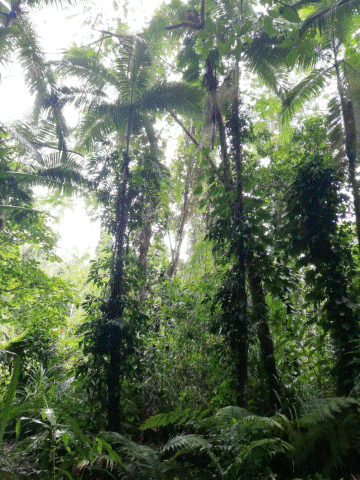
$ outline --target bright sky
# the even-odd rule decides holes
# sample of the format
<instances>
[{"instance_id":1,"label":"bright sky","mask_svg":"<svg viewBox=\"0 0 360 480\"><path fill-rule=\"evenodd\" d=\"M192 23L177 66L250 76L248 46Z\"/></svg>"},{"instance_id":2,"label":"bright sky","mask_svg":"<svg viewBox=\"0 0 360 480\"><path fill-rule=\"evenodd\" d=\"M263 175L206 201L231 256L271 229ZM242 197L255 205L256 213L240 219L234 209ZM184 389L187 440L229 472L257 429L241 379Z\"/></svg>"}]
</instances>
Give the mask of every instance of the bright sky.
<instances>
[{"instance_id":1,"label":"bright sky","mask_svg":"<svg viewBox=\"0 0 360 480\"><path fill-rule=\"evenodd\" d=\"M135 33L139 32L151 16L153 12L161 2L160 0L100 0L102 1L91 0L76 7L67 7L63 9L46 8L32 15L32 20L35 25L48 59L59 59L63 50L75 43L81 46L99 38L100 34L91 29L96 19L102 20L107 29L114 30L117 17L129 24L131 30ZM81 254L89 248L93 255L100 233L100 222L91 222L85 211L84 201L77 199L73 210L65 209L59 227L61 237L58 253L60 257L66 250L76 246ZM1 69L0 91L1 107L0 119L5 122L20 119L23 115L32 105L32 99L28 93L23 81L21 68L14 63L8 70ZM127 21L123 5L127 11Z\"/></svg>"}]
</instances>

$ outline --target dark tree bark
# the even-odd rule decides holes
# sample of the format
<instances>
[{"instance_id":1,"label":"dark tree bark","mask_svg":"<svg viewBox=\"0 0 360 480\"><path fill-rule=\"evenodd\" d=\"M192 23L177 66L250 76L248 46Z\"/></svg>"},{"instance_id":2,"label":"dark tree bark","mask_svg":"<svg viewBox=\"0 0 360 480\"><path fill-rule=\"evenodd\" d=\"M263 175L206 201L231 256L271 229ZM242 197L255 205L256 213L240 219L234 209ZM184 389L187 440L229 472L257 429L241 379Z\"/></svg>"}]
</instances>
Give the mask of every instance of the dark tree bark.
<instances>
[{"instance_id":1,"label":"dark tree bark","mask_svg":"<svg viewBox=\"0 0 360 480\"><path fill-rule=\"evenodd\" d=\"M268 312L265 300L265 297L260 276L257 274L251 261L247 264L247 274L252 302L257 331L260 347L262 363L268 387L269 399L269 406L273 412L277 410L281 407L280 398L280 384L275 361L275 353L274 346L268 323Z\"/></svg>"},{"instance_id":2,"label":"dark tree bark","mask_svg":"<svg viewBox=\"0 0 360 480\"><path fill-rule=\"evenodd\" d=\"M123 296L123 257L125 233L127 224L129 204L129 183L130 177L129 168L130 157L127 153L123 153L123 165L121 171L123 179L118 188L116 199L115 214L115 234L113 264L110 281L110 293L104 318L107 324L110 349L109 347L110 361L108 371L107 383L108 389L108 430L119 432L121 427L120 398L120 385L122 353L122 319L124 307Z\"/></svg>"},{"instance_id":3,"label":"dark tree bark","mask_svg":"<svg viewBox=\"0 0 360 480\"><path fill-rule=\"evenodd\" d=\"M243 230L244 201L243 196L243 182L242 171L243 163L242 150L241 131L239 113L239 107L238 86L239 78L238 65L236 65L235 74L235 78L236 92L234 100L231 122L232 142L236 174L236 182L235 199L233 211L234 223L236 239L237 261L238 285L239 297L238 302L239 314L237 318L238 324L235 329L238 331L237 348L237 371L238 393L238 400L239 406L247 406L247 381L248 359L248 342L247 307L246 281L245 258L245 250ZM229 166L225 165L224 177L226 178L229 174ZM223 133L225 136L225 128Z\"/></svg>"},{"instance_id":4,"label":"dark tree bark","mask_svg":"<svg viewBox=\"0 0 360 480\"><path fill-rule=\"evenodd\" d=\"M355 217L355 221L358 243L359 255L360 253L360 201L358 184L356 178L357 154L356 128L354 110L352 101L346 96L342 81L338 62L336 56L336 50L334 46L335 66L337 78L338 90L340 98L341 108L343 120L345 139L346 154L348 159L349 177L353 198Z\"/></svg>"},{"instance_id":5,"label":"dark tree bark","mask_svg":"<svg viewBox=\"0 0 360 480\"><path fill-rule=\"evenodd\" d=\"M152 233L152 219L153 211L151 207L144 215L144 225L141 231L139 238L139 262L141 267L143 271L143 276L144 280L140 288L139 295L139 302L144 303L146 295L146 283L148 260L148 254Z\"/></svg>"}]
</instances>

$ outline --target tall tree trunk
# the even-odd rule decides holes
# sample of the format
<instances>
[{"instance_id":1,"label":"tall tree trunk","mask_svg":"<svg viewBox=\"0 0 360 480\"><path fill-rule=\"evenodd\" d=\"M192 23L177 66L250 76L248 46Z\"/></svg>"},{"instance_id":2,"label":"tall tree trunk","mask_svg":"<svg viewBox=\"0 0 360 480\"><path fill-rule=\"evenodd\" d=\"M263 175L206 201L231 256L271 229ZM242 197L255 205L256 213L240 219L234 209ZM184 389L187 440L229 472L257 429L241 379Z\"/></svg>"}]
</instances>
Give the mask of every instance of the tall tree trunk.
<instances>
[{"instance_id":1,"label":"tall tree trunk","mask_svg":"<svg viewBox=\"0 0 360 480\"><path fill-rule=\"evenodd\" d=\"M123 179L118 188L116 199L115 212L115 234L113 264L110 281L110 292L105 319L109 332L109 336L110 350L109 348L110 360L107 380L108 392L108 430L119 432L121 424L120 403L120 386L122 354L121 350L122 342L121 322L124 308L123 298L123 256L125 232L127 224L128 214L128 185L130 178L129 167L130 157L127 152L123 154L123 165L121 171L123 175Z\"/></svg>"},{"instance_id":2,"label":"tall tree trunk","mask_svg":"<svg viewBox=\"0 0 360 480\"><path fill-rule=\"evenodd\" d=\"M168 277L172 278L176 272L179 261L181 248L182 246L185 234L185 228L189 213L190 192L192 183L193 171L195 160L195 156L189 156L187 163L187 167L185 183L184 190L183 203L182 205L178 228L176 232L174 248L171 249L171 255L172 259L168 271Z\"/></svg>"},{"instance_id":3,"label":"tall tree trunk","mask_svg":"<svg viewBox=\"0 0 360 480\"><path fill-rule=\"evenodd\" d=\"M338 90L340 98L341 106L344 128L346 152L348 159L349 176L351 188L353 196L356 228L358 243L359 255L360 253L360 204L359 191L356 176L357 155L356 136L356 131L354 110L352 101L346 96L344 87L342 81L338 62L336 56L336 51L334 46L335 64L337 79Z\"/></svg>"},{"instance_id":4,"label":"tall tree trunk","mask_svg":"<svg viewBox=\"0 0 360 480\"><path fill-rule=\"evenodd\" d=\"M247 274L252 301L254 314L259 342L263 367L268 387L269 403L271 410L275 411L279 409L281 405L280 400L280 384L275 361L275 352L272 338L269 327L266 302L261 280L254 267L251 260L247 266Z\"/></svg>"},{"instance_id":5,"label":"tall tree trunk","mask_svg":"<svg viewBox=\"0 0 360 480\"><path fill-rule=\"evenodd\" d=\"M239 405L245 407L247 404L247 375L248 353L248 336L247 313L246 277L245 262L245 250L243 230L244 200L243 202L243 179L242 174L243 162L242 151L241 130L239 112L240 103L239 100L239 71L238 64L236 61L235 72L235 88L236 88L231 121L232 123L232 145L234 153L234 157L236 173L236 182L235 199L233 211L236 239L238 284L238 302L239 314L237 318L238 325L235 326L238 333L237 344L237 371L238 393L238 401ZM229 171L224 171L225 178L229 175Z\"/></svg>"},{"instance_id":6,"label":"tall tree trunk","mask_svg":"<svg viewBox=\"0 0 360 480\"><path fill-rule=\"evenodd\" d=\"M145 301L146 293L146 282L148 259L148 254L152 232L152 222L153 208L151 207L145 212L144 219L144 225L141 231L139 238L139 262L143 272L143 282L140 288L139 295L139 301L141 304Z\"/></svg>"}]
</instances>

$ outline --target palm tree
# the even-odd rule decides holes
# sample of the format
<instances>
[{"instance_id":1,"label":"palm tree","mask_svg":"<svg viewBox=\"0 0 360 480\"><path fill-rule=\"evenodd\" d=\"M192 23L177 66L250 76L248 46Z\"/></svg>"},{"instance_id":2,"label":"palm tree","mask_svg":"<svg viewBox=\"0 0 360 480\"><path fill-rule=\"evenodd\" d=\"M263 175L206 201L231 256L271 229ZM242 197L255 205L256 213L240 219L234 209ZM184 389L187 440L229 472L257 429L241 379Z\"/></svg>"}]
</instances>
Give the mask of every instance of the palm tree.
<instances>
[{"instance_id":1,"label":"palm tree","mask_svg":"<svg viewBox=\"0 0 360 480\"><path fill-rule=\"evenodd\" d=\"M67 138L69 133L63 112L64 107L67 101L64 90L57 83L50 66L45 60L45 56L37 35L28 17L29 9L38 8L49 3L63 5L62 1L21 0L13 1L0 0L0 64L5 65L13 59L21 64L29 93L35 95L34 109L27 116L24 122L14 125L5 124L0 118L0 133L2 137L2 147L0 155L0 173L2 190L0 210L0 230L4 227L5 213L9 214L20 211L31 212L32 193L31 187L41 184L57 188L63 192L85 183L81 170L82 162L81 157L67 151ZM21 147L14 158L14 142ZM68 0L70 4L75 2Z\"/></svg>"},{"instance_id":2,"label":"palm tree","mask_svg":"<svg viewBox=\"0 0 360 480\"><path fill-rule=\"evenodd\" d=\"M254 269L254 261L247 261L254 256L244 241L244 203L242 170L243 166L243 148L239 126L241 122L239 114L240 68L245 68L257 74L264 84L281 96L283 87L278 83L280 62L275 63L267 53L267 48L271 48L268 37L258 35L254 12L248 2L242 2L238 5L228 1L206 2L207 13L205 10L205 0L200 0L200 17L195 16L199 21L193 25L185 20L165 28L173 33L181 31L188 36L200 35L204 51L209 53L204 62L203 82L207 89L208 95L204 118L203 138L200 145L182 124L181 126L191 141L201 149L209 139L214 140L216 128L220 145L221 167L217 168L208 155L211 165L228 194L230 213L234 225L232 242L234 243L237 257L234 273L233 310L228 315L232 320L230 339L232 349L236 359L238 403L242 406L246 406L248 340L247 297L245 281L247 270L253 304L258 315L260 328L258 330L264 365L269 380L269 391L278 390L278 379L274 357L274 349L267 321L265 297L262 288L261 279ZM199 64L201 57L193 48L191 52L189 46L196 44L187 40L184 51L189 50L189 63L183 62L193 77L199 76L201 69ZM217 70L225 69L220 52L226 43L228 50L224 56L232 66L225 81L220 85ZM226 111L231 123L227 137L223 115ZM231 174L231 159L235 173L234 180ZM206 44L209 37L212 47L210 51ZM274 397L274 409L278 407L278 399ZM211 18L216 18L216 27ZM217 34L224 37L219 41ZM242 49L238 47L243 39ZM184 20L180 12L179 20ZM238 35L234 35L235 28Z\"/></svg>"},{"instance_id":3,"label":"palm tree","mask_svg":"<svg viewBox=\"0 0 360 480\"><path fill-rule=\"evenodd\" d=\"M131 201L130 184L130 147L132 137L145 130L151 148L154 144L154 134L150 115L175 109L181 113L193 114L199 112L202 90L180 83L167 83L157 79L153 68L150 46L147 42L137 36L117 35L120 45L116 52L117 56L111 67L106 66L91 49L74 49L67 54L59 69L63 74L77 77L82 83L85 93L73 96L73 101L88 105L80 130L82 148L89 150L102 143L109 134L116 133L116 143L123 143L122 165L118 172L120 180L115 197L115 209L113 257L108 296L103 317L107 331L109 362L107 383L108 391L108 428L115 431L120 431L120 386L122 354L121 350L125 328L123 320L124 302L123 254L125 233Z\"/></svg>"},{"instance_id":4,"label":"palm tree","mask_svg":"<svg viewBox=\"0 0 360 480\"><path fill-rule=\"evenodd\" d=\"M359 123L360 70L358 66L347 53L360 16L360 0L339 0L334 2L302 0L293 6L300 11L310 5L311 14L306 17L299 29L300 42L311 44L313 48L307 49L305 57L300 55L298 59L299 66L313 69L310 73L298 84L288 92L283 103L282 116L289 117L303 105L305 101L315 99L331 81L336 80L337 93L329 102L329 114L335 147L341 150L344 144L348 163L348 170L350 183L353 196L356 228L359 252L360 252L360 204L359 191L356 178L356 171L358 150L357 141L360 130L360 125L356 125L355 118ZM312 32L317 32L315 39Z\"/></svg>"}]
</instances>

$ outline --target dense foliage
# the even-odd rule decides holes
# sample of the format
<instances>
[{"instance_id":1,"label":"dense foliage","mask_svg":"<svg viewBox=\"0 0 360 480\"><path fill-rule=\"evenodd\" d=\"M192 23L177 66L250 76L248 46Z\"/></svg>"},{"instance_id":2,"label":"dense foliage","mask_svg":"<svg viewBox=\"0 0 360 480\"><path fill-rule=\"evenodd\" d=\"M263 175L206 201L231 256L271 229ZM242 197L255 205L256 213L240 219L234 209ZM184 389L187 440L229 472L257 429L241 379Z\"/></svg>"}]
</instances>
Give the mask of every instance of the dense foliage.
<instances>
[{"instance_id":1,"label":"dense foliage","mask_svg":"<svg viewBox=\"0 0 360 480\"><path fill-rule=\"evenodd\" d=\"M1 378L0 478L170 480L190 479L353 480L360 478L360 210L357 167L360 135L359 0L242 1L224 0L174 1L161 5L141 32L131 33L131 22L115 19L107 24L86 5L92 27L89 45L71 45L58 60L48 60L31 21L32 13L54 2L24 0L0 3L0 56L2 68L14 62L20 65L35 106L22 120L10 125L0 119L0 262ZM62 259L56 254L57 236L52 228L56 210L65 206L70 195L85 197L92 216L101 220L101 236L93 258L73 252ZM66 125L69 108L76 109L80 121L73 130Z\"/></svg>"}]
</instances>

